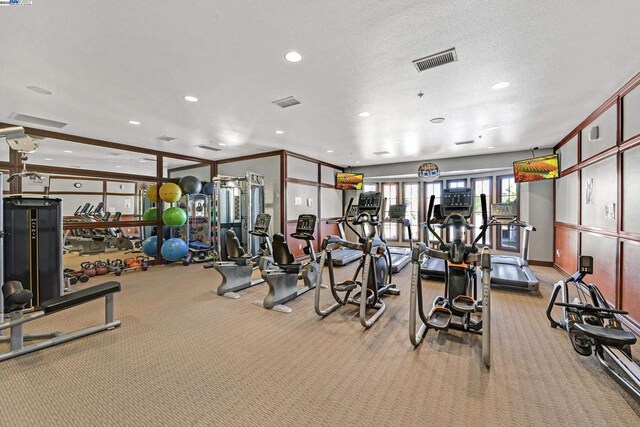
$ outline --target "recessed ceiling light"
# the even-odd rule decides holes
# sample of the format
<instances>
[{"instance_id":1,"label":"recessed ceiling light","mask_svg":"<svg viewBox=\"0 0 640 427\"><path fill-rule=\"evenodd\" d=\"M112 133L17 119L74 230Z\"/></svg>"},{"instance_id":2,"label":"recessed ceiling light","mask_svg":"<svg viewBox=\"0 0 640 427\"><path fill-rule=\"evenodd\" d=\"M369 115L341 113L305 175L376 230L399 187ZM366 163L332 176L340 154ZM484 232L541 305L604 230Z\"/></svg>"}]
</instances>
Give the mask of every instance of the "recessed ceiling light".
<instances>
[{"instance_id":1,"label":"recessed ceiling light","mask_svg":"<svg viewBox=\"0 0 640 427\"><path fill-rule=\"evenodd\" d=\"M504 82L499 82L492 85L491 88L492 89L496 90L503 89L509 86L510 84L509 82L503 81Z\"/></svg>"},{"instance_id":2,"label":"recessed ceiling light","mask_svg":"<svg viewBox=\"0 0 640 427\"><path fill-rule=\"evenodd\" d=\"M362 117L366 117L370 116L370 113L365 111L358 113L358 116Z\"/></svg>"},{"instance_id":3,"label":"recessed ceiling light","mask_svg":"<svg viewBox=\"0 0 640 427\"><path fill-rule=\"evenodd\" d=\"M333 150L329 149L331 150L327 150L327 153L332 153L335 151Z\"/></svg>"},{"instance_id":4,"label":"recessed ceiling light","mask_svg":"<svg viewBox=\"0 0 640 427\"><path fill-rule=\"evenodd\" d=\"M357 161L354 163L359 164L360 164L360 161Z\"/></svg>"},{"instance_id":5,"label":"recessed ceiling light","mask_svg":"<svg viewBox=\"0 0 640 427\"><path fill-rule=\"evenodd\" d=\"M303 56L299 53L295 51L288 51L284 56L287 61L292 63L296 63L301 61Z\"/></svg>"},{"instance_id":6,"label":"recessed ceiling light","mask_svg":"<svg viewBox=\"0 0 640 427\"><path fill-rule=\"evenodd\" d=\"M490 149L495 149L495 147L493 146L491 146L486 148Z\"/></svg>"},{"instance_id":7,"label":"recessed ceiling light","mask_svg":"<svg viewBox=\"0 0 640 427\"><path fill-rule=\"evenodd\" d=\"M225 146L228 144L221 142L217 144L220 146Z\"/></svg>"},{"instance_id":8,"label":"recessed ceiling light","mask_svg":"<svg viewBox=\"0 0 640 427\"><path fill-rule=\"evenodd\" d=\"M495 130L500 128L500 126L494 126L492 127L486 128L485 131L490 131Z\"/></svg>"},{"instance_id":9,"label":"recessed ceiling light","mask_svg":"<svg viewBox=\"0 0 640 427\"><path fill-rule=\"evenodd\" d=\"M43 88L37 86L29 85L31 86L27 86L27 89L36 93L43 95L51 95L54 93L53 92Z\"/></svg>"},{"instance_id":10,"label":"recessed ceiling light","mask_svg":"<svg viewBox=\"0 0 640 427\"><path fill-rule=\"evenodd\" d=\"M194 96L186 95L188 96L184 96L184 100L188 101L189 102L197 102L198 100L198 98Z\"/></svg>"},{"instance_id":11,"label":"recessed ceiling light","mask_svg":"<svg viewBox=\"0 0 640 427\"><path fill-rule=\"evenodd\" d=\"M64 153L72 153L72 151L70 150L63 150Z\"/></svg>"},{"instance_id":12,"label":"recessed ceiling light","mask_svg":"<svg viewBox=\"0 0 640 427\"><path fill-rule=\"evenodd\" d=\"M429 121L432 123L437 124L441 123L445 121L445 118L439 117L435 117L437 118L433 118Z\"/></svg>"},{"instance_id":13,"label":"recessed ceiling light","mask_svg":"<svg viewBox=\"0 0 640 427\"><path fill-rule=\"evenodd\" d=\"M54 159L50 158L44 158L45 161L51 161Z\"/></svg>"},{"instance_id":14,"label":"recessed ceiling light","mask_svg":"<svg viewBox=\"0 0 640 427\"><path fill-rule=\"evenodd\" d=\"M140 125L141 123L141 122L133 120L131 120L127 123L134 125Z\"/></svg>"},{"instance_id":15,"label":"recessed ceiling light","mask_svg":"<svg viewBox=\"0 0 640 427\"><path fill-rule=\"evenodd\" d=\"M284 131L282 130L277 130L276 129L275 134L284 134Z\"/></svg>"}]
</instances>

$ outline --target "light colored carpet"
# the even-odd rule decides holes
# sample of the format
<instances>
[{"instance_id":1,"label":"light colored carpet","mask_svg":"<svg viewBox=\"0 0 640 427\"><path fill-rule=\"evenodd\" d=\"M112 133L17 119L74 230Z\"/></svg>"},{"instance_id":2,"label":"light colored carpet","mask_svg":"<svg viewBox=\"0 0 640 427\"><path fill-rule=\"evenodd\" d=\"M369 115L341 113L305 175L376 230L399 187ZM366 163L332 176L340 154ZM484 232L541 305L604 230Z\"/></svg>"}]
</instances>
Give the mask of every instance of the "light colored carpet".
<instances>
[{"instance_id":1,"label":"light colored carpet","mask_svg":"<svg viewBox=\"0 0 640 427\"><path fill-rule=\"evenodd\" d=\"M251 303L266 294L266 284L243 292L237 301L208 293L221 280L215 270L194 266L168 265L122 276L123 292L116 295L116 312L123 325L117 329L0 363L0 425L90 425L149 426L172 425L259 426L338 426L509 425L639 425L640 407L601 369L594 358L583 358L574 353L563 331L550 329L544 313L552 283L561 277L551 268L534 268L542 282L540 294L494 290L493 364L489 373L480 362L480 337L454 332L450 334L430 332L421 347L415 351L408 340L409 266L396 277L403 295L387 298L387 312L368 332L358 323L356 306L348 306L321 320L313 311L313 293L309 293L288 304L294 311L287 315L262 309ZM32 322L34 330L72 330L102 321L102 300ZM425 282L426 303L442 291L442 283ZM346 276L355 266L342 269L338 276Z\"/></svg>"}]
</instances>

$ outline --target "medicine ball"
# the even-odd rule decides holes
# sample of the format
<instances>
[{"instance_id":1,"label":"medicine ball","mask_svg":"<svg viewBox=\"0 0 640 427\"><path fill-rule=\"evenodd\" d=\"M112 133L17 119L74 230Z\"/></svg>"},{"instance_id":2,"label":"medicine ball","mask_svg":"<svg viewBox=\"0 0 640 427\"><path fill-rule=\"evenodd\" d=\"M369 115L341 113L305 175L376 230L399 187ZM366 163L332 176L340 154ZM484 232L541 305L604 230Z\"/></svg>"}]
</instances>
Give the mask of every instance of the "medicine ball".
<instances>
[{"instance_id":1,"label":"medicine ball","mask_svg":"<svg viewBox=\"0 0 640 427\"><path fill-rule=\"evenodd\" d=\"M182 195L182 191L178 185L173 183L164 183L160 188L159 192L160 198L164 201L168 203L175 203L180 199Z\"/></svg>"},{"instance_id":2,"label":"medicine ball","mask_svg":"<svg viewBox=\"0 0 640 427\"><path fill-rule=\"evenodd\" d=\"M162 246L161 251L162 257L168 261L174 262L179 260L187 256L188 252L188 247L187 243L183 240L179 238L171 238L166 241Z\"/></svg>"},{"instance_id":3,"label":"medicine ball","mask_svg":"<svg viewBox=\"0 0 640 427\"><path fill-rule=\"evenodd\" d=\"M187 215L185 211L181 208L177 207L171 207L164 211L162 215L162 219L164 224L170 227L179 227L185 224L187 220Z\"/></svg>"},{"instance_id":4,"label":"medicine ball","mask_svg":"<svg viewBox=\"0 0 640 427\"><path fill-rule=\"evenodd\" d=\"M155 257L158 255L157 246L157 236L151 236L143 241L142 246L143 251L146 255L151 257ZM163 238L163 244L165 240Z\"/></svg>"},{"instance_id":5,"label":"medicine ball","mask_svg":"<svg viewBox=\"0 0 640 427\"><path fill-rule=\"evenodd\" d=\"M180 179L179 184L181 189L184 194L195 194L199 193L202 189L202 185L201 181L197 178L193 176L185 176Z\"/></svg>"},{"instance_id":6,"label":"medicine ball","mask_svg":"<svg viewBox=\"0 0 640 427\"><path fill-rule=\"evenodd\" d=\"M206 195L211 196L213 195L213 183L209 181L204 186L202 190L202 193Z\"/></svg>"},{"instance_id":7,"label":"medicine ball","mask_svg":"<svg viewBox=\"0 0 640 427\"><path fill-rule=\"evenodd\" d=\"M146 210L143 214L142 219L146 221L156 221L157 219L157 208L155 207L151 207Z\"/></svg>"},{"instance_id":8,"label":"medicine ball","mask_svg":"<svg viewBox=\"0 0 640 427\"><path fill-rule=\"evenodd\" d=\"M153 203L157 202L158 195L158 191L157 184L150 184L147 190L146 195L149 201Z\"/></svg>"}]
</instances>

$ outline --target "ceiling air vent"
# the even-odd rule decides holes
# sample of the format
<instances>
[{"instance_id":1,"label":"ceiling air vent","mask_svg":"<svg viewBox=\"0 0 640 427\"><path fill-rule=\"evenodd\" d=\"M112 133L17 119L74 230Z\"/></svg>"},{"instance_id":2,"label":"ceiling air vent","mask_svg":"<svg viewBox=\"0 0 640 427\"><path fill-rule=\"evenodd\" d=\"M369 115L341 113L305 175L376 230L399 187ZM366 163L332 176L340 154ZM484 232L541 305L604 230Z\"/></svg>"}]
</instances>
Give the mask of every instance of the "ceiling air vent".
<instances>
[{"instance_id":1,"label":"ceiling air vent","mask_svg":"<svg viewBox=\"0 0 640 427\"><path fill-rule=\"evenodd\" d=\"M209 145L203 144L202 144L194 146L197 148L213 151L221 151L221 149Z\"/></svg>"},{"instance_id":2,"label":"ceiling air vent","mask_svg":"<svg viewBox=\"0 0 640 427\"><path fill-rule=\"evenodd\" d=\"M156 139L163 141L168 142L172 141L176 139L176 137L166 136L168 135L164 135L159 137Z\"/></svg>"},{"instance_id":3,"label":"ceiling air vent","mask_svg":"<svg viewBox=\"0 0 640 427\"><path fill-rule=\"evenodd\" d=\"M374 155L384 155L389 154L389 151L376 151L378 152L373 152Z\"/></svg>"},{"instance_id":4,"label":"ceiling air vent","mask_svg":"<svg viewBox=\"0 0 640 427\"><path fill-rule=\"evenodd\" d=\"M43 118L32 116L14 112L10 117L11 118L18 121L30 123L48 127L61 128L66 127L67 123L60 122Z\"/></svg>"},{"instance_id":5,"label":"ceiling air vent","mask_svg":"<svg viewBox=\"0 0 640 427\"><path fill-rule=\"evenodd\" d=\"M274 101L272 103L281 107L282 108L287 108L296 105L300 104L300 101L299 101L292 96L289 97Z\"/></svg>"},{"instance_id":6,"label":"ceiling air vent","mask_svg":"<svg viewBox=\"0 0 640 427\"><path fill-rule=\"evenodd\" d=\"M453 143L456 145L462 145L471 144L475 142L474 140L468 140L464 141L459 141Z\"/></svg>"},{"instance_id":7,"label":"ceiling air vent","mask_svg":"<svg viewBox=\"0 0 640 427\"><path fill-rule=\"evenodd\" d=\"M457 61L457 56L455 48L451 48L451 49L419 59L414 60L413 63L416 68L418 72L420 72L443 65L449 63Z\"/></svg>"}]
</instances>

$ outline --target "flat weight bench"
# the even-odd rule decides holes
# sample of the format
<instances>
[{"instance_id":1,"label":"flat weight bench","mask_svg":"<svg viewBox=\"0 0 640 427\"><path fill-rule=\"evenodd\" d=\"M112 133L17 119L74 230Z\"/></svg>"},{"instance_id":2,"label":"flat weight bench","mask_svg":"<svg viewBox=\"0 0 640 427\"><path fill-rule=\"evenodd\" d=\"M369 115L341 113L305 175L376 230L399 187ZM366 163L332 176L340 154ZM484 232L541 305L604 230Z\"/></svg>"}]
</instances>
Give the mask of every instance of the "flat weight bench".
<instances>
[{"instance_id":1,"label":"flat weight bench","mask_svg":"<svg viewBox=\"0 0 640 427\"><path fill-rule=\"evenodd\" d=\"M0 324L0 342L10 342L10 351L0 355L0 362L18 356L63 343L99 332L113 329L121 325L121 321L114 319L114 294L122 289L119 282L112 281L44 301L34 312L26 313L21 309L10 311L10 321ZM24 324L30 321L77 306L103 297L105 298L105 323L70 333L48 333L24 336ZM24 346L24 340L46 339L35 344ZM11 330L9 336L3 336L2 332L7 329ZM4 313L0 313L3 317L4 319Z\"/></svg>"}]
</instances>

